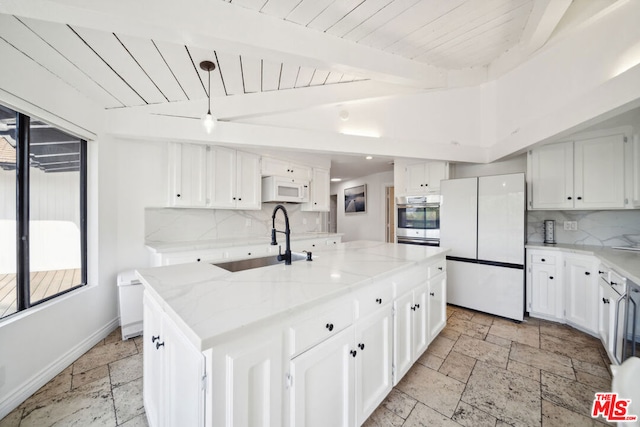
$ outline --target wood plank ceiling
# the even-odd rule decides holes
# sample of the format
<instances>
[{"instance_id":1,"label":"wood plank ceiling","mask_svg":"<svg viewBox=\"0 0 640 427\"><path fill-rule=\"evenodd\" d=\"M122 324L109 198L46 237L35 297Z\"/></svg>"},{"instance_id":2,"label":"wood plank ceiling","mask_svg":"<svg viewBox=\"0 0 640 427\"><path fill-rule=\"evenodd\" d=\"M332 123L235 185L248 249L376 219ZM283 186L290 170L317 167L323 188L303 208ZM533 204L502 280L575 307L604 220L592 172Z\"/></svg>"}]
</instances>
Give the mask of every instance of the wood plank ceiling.
<instances>
[{"instance_id":1,"label":"wood plank ceiling","mask_svg":"<svg viewBox=\"0 0 640 427\"><path fill-rule=\"evenodd\" d=\"M281 62L217 50L215 46L208 49L86 28L80 26L0 14L0 42L6 42L105 108L114 108L203 99L207 97L207 73L197 66L203 60L215 61L217 67L211 76L211 96L218 97L328 85L367 79L367 76L348 75L335 70L323 69L292 63L290 58ZM378 50L446 69L457 69L485 66L519 42L535 0L215 0L220 1L283 20Z\"/></svg>"}]
</instances>

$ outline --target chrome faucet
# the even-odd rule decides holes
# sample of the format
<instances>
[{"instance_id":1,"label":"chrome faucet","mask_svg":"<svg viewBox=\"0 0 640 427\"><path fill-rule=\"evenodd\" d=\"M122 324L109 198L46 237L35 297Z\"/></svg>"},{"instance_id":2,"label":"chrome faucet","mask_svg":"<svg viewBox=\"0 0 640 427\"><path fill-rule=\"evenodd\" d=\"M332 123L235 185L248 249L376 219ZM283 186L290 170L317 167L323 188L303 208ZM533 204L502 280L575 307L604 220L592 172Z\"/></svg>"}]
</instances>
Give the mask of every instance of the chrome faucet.
<instances>
[{"instance_id":1,"label":"chrome faucet","mask_svg":"<svg viewBox=\"0 0 640 427\"><path fill-rule=\"evenodd\" d=\"M285 234L286 246L284 255L281 252L281 247L279 247L278 261L284 260L286 265L291 265L291 259L290 236L290 228L289 223L288 214L284 206L278 203L273 210L272 219L271 245L277 245L276 234L277 232ZM280 231L275 229L275 220L276 214L278 210L282 210L284 214L285 220L285 231Z\"/></svg>"}]
</instances>

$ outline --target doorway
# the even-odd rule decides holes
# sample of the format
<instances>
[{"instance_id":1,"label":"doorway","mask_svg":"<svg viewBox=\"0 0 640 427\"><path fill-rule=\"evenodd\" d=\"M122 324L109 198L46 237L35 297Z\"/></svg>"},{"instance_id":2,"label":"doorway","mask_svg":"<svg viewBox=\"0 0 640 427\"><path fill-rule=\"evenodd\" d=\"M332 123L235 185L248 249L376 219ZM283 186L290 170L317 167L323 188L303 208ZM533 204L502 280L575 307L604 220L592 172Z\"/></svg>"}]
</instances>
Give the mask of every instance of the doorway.
<instances>
[{"instance_id":1,"label":"doorway","mask_svg":"<svg viewBox=\"0 0 640 427\"><path fill-rule=\"evenodd\" d=\"M330 210L327 221L327 229L329 233L337 233L337 195L330 195Z\"/></svg>"},{"instance_id":2,"label":"doorway","mask_svg":"<svg viewBox=\"0 0 640 427\"><path fill-rule=\"evenodd\" d=\"M385 234L387 243L395 243L395 207L394 186L387 186L385 192Z\"/></svg>"}]
</instances>

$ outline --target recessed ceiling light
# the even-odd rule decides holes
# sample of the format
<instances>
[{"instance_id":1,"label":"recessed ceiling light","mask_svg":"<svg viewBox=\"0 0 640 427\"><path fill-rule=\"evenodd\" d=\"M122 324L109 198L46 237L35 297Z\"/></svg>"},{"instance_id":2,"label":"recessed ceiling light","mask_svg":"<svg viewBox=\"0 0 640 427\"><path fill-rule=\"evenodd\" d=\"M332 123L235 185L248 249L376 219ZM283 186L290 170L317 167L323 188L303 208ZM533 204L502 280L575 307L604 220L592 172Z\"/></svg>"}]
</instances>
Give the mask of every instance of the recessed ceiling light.
<instances>
[{"instance_id":1,"label":"recessed ceiling light","mask_svg":"<svg viewBox=\"0 0 640 427\"><path fill-rule=\"evenodd\" d=\"M339 178L331 178L330 181L333 182L339 182L343 179Z\"/></svg>"},{"instance_id":2,"label":"recessed ceiling light","mask_svg":"<svg viewBox=\"0 0 640 427\"><path fill-rule=\"evenodd\" d=\"M371 156L366 156L365 159L367 160L371 160L374 158Z\"/></svg>"}]
</instances>

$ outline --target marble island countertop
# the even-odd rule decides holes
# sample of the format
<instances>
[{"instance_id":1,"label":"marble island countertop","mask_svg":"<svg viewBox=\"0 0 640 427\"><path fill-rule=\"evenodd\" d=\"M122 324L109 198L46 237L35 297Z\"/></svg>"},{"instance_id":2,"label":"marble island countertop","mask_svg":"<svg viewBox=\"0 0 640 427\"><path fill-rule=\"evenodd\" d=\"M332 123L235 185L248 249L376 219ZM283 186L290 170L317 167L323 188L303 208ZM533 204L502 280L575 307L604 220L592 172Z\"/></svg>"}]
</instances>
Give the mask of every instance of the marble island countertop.
<instances>
[{"instance_id":1,"label":"marble island countertop","mask_svg":"<svg viewBox=\"0 0 640 427\"><path fill-rule=\"evenodd\" d=\"M154 253L166 253L197 250L202 250L224 248L253 245L269 245L271 241L269 234L262 237L254 237L217 239L170 242L146 242L144 245ZM344 235L337 233L316 232L298 233L291 232L291 242L312 239L332 238ZM285 239L279 236L279 241Z\"/></svg>"},{"instance_id":2,"label":"marble island countertop","mask_svg":"<svg viewBox=\"0 0 640 427\"><path fill-rule=\"evenodd\" d=\"M634 282L640 284L640 252L615 249L607 247L583 245L561 244L527 243L524 248L537 249L554 250L587 255L594 255L619 273Z\"/></svg>"},{"instance_id":3,"label":"marble island countertop","mask_svg":"<svg viewBox=\"0 0 640 427\"><path fill-rule=\"evenodd\" d=\"M232 273L208 263L191 263L137 270L137 274L151 295L162 304L165 311L198 349L205 350L224 340L239 329L248 330L255 327L261 327L297 312L350 292L377 279L396 273L423 261L445 255L449 250L436 247L392 244L366 241L355 241L336 245L315 255L313 261L295 261L289 266L281 264Z\"/></svg>"}]
</instances>

